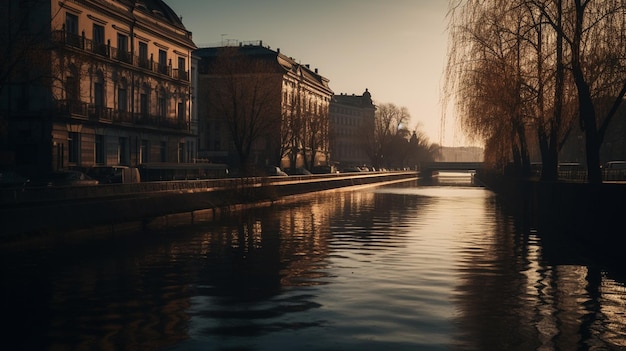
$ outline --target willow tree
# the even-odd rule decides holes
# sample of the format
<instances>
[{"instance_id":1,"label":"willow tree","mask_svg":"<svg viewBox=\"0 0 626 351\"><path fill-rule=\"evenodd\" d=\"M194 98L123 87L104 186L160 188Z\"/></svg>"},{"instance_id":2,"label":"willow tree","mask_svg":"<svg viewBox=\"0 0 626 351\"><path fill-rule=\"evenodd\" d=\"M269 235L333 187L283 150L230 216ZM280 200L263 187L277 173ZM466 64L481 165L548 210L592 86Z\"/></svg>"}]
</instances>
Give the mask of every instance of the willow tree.
<instances>
[{"instance_id":1,"label":"willow tree","mask_svg":"<svg viewBox=\"0 0 626 351\"><path fill-rule=\"evenodd\" d=\"M525 51L527 44L522 35L526 29L520 14L521 9L511 2L503 0L485 1L470 0L457 3L451 7L450 38L449 59L446 73L447 79L447 98L455 97L457 111L468 136L484 142L486 159L494 167L502 169L512 161L518 168L527 173L530 169L530 163L527 136L527 127L530 123L527 111L528 101L525 97L528 77Z\"/></svg>"},{"instance_id":2,"label":"willow tree","mask_svg":"<svg viewBox=\"0 0 626 351\"><path fill-rule=\"evenodd\" d=\"M529 1L540 10L547 21L567 45L570 57L570 69L577 93L579 122L585 136L585 147L588 175L588 182L593 183L602 183L602 177L600 166L600 149L606 132L613 118L621 105L626 94L626 19L624 15L626 8L626 0L553 0L549 1Z\"/></svg>"},{"instance_id":3,"label":"willow tree","mask_svg":"<svg viewBox=\"0 0 626 351\"><path fill-rule=\"evenodd\" d=\"M461 119L469 134L486 142L486 159L503 164L511 157L518 164L518 158L524 161L524 131L531 131L536 135L544 164L544 179L555 179L559 151L571 131L573 118L577 115L585 135L585 146L589 182L601 182L599 150L606 132L626 93L626 29L624 12L626 0L492 0L488 1L468 0L452 2L450 28L450 57L447 70L447 97L454 96ZM510 153L494 148L510 148Z\"/></svg>"}]
</instances>

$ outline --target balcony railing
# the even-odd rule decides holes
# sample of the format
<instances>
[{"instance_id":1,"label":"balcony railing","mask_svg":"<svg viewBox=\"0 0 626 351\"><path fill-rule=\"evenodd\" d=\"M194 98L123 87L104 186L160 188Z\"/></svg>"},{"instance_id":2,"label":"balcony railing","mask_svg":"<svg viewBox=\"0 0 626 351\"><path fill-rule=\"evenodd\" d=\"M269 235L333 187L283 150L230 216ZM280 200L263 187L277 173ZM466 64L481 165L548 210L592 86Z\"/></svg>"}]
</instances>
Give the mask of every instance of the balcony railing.
<instances>
[{"instance_id":1,"label":"balcony railing","mask_svg":"<svg viewBox=\"0 0 626 351\"><path fill-rule=\"evenodd\" d=\"M75 34L62 30L52 32L52 38L54 42L62 44L69 47L82 50L116 61L132 65L136 67L183 81L190 81L190 79L188 71L177 69L173 69L171 65L158 62L156 62L151 58L143 58L135 55L131 52L113 47L109 44L99 43L85 37L84 33L81 35Z\"/></svg>"},{"instance_id":2,"label":"balcony railing","mask_svg":"<svg viewBox=\"0 0 626 351\"><path fill-rule=\"evenodd\" d=\"M88 120L105 123L128 124L140 125L140 126L157 128L172 129L179 131L190 131L190 127L187 121L143 113L132 113L128 111L122 111L102 106L97 106L80 101L70 100L58 100L56 107L56 117L62 119L75 119Z\"/></svg>"}]
</instances>

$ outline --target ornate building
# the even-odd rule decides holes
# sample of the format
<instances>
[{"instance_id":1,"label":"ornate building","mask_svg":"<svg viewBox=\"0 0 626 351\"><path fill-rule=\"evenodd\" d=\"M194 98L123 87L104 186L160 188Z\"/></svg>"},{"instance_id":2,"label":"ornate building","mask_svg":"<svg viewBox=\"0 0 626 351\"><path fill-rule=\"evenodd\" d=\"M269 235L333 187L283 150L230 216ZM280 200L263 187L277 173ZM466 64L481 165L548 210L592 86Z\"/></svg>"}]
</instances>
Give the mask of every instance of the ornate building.
<instances>
[{"instance_id":1,"label":"ornate building","mask_svg":"<svg viewBox=\"0 0 626 351\"><path fill-rule=\"evenodd\" d=\"M0 94L4 130L2 134L2 162L12 164L24 171L37 172L76 167L87 167L95 165L137 165L150 162L188 162L196 157L197 141L197 123L192 117L192 53L195 48L191 33L184 26L180 18L162 0L9 0L1 6L13 22L4 25L7 46L11 49L15 66L10 71L6 62L2 63L10 73ZM19 46L28 41L28 50Z\"/></svg>"},{"instance_id":2,"label":"ornate building","mask_svg":"<svg viewBox=\"0 0 626 351\"><path fill-rule=\"evenodd\" d=\"M236 167L246 163L251 166L261 166L302 167L311 168L318 165L326 165L329 158L329 106L333 93L328 85L329 80L310 68L281 53L279 49L275 51L263 46L261 41L235 46L200 48L193 53L200 58L198 95L199 129L199 154L213 162L224 162Z\"/></svg>"},{"instance_id":3,"label":"ornate building","mask_svg":"<svg viewBox=\"0 0 626 351\"><path fill-rule=\"evenodd\" d=\"M334 95L330 105L330 123L331 137L330 148L333 162L343 167L371 165L371 159L367 153L366 141L372 140L374 131L375 112L376 108L372 101L370 92L366 89L362 95L348 95L346 94Z\"/></svg>"}]
</instances>

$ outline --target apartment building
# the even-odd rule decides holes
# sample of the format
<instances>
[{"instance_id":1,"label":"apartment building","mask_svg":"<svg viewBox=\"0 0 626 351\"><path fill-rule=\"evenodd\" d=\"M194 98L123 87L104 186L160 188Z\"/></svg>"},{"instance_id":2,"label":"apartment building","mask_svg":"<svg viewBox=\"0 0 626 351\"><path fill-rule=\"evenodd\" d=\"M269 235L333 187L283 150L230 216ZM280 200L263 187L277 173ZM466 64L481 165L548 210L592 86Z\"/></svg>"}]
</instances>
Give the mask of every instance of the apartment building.
<instances>
[{"instance_id":1,"label":"apartment building","mask_svg":"<svg viewBox=\"0 0 626 351\"><path fill-rule=\"evenodd\" d=\"M234 46L200 48L193 53L199 57L198 111L199 115L199 154L213 162L225 162L236 168L244 163L255 166L305 167L310 168L319 165L326 165L329 160L329 107L333 93L328 84L329 80L308 65L300 63L277 50L273 50L259 42L241 43Z\"/></svg>"},{"instance_id":2,"label":"apartment building","mask_svg":"<svg viewBox=\"0 0 626 351\"><path fill-rule=\"evenodd\" d=\"M9 0L2 5L9 22L3 24L6 38L5 43L11 50L15 64L0 93L4 129L1 162L15 165L19 169L34 172L98 165L135 165L158 162L189 162L197 157L197 123L192 112L192 51L196 49L191 34L173 10L160 0Z\"/></svg>"},{"instance_id":3,"label":"apartment building","mask_svg":"<svg viewBox=\"0 0 626 351\"><path fill-rule=\"evenodd\" d=\"M367 88L362 95L350 94L344 94L334 95L330 105L330 129L331 133L330 146L333 162L343 167L371 165L371 159L367 153L367 147L366 142L373 139L375 115L376 108L372 100L371 95Z\"/></svg>"}]
</instances>

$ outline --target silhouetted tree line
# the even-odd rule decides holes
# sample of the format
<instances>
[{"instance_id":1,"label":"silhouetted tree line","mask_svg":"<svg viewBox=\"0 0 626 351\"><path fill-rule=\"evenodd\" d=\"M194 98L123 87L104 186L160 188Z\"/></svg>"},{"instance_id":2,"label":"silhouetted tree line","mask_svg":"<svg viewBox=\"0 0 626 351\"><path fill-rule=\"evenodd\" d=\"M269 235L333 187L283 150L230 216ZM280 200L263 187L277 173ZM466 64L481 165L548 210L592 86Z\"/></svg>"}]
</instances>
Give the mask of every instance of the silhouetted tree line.
<instances>
[{"instance_id":1,"label":"silhouetted tree line","mask_svg":"<svg viewBox=\"0 0 626 351\"><path fill-rule=\"evenodd\" d=\"M364 135L371 135L373 129L373 137L363 139L367 140L364 145L373 167L391 169L410 168L415 169L420 162L432 162L438 154L439 148L438 144L431 144L423 132L417 127L412 132L406 127L411 117L406 107L399 107L391 103L385 103L377 106L374 122L374 126L364 125Z\"/></svg>"}]
</instances>

